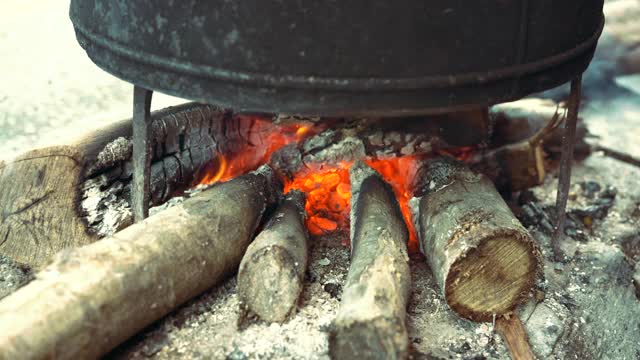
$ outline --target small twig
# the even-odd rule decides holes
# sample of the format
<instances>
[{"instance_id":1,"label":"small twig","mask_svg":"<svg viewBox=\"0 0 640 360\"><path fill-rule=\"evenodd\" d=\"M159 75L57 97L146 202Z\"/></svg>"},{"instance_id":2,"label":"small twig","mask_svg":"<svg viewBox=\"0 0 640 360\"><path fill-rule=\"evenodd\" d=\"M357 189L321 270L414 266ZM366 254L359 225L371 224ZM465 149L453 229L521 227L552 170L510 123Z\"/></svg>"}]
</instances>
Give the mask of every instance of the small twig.
<instances>
[{"instance_id":1,"label":"small twig","mask_svg":"<svg viewBox=\"0 0 640 360\"><path fill-rule=\"evenodd\" d=\"M534 360L535 358L531 349L526 331L522 323L517 314L513 313L509 315L500 316L496 321L496 330L502 337L505 342L513 360Z\"/></svg>"},{"instance_id":2,"label":"small twig","mask_svg":"<svg viewBox=\"0 0 640 360\"><path fill-rule=\"evenodd\" d=\"M555 113L548 123L534 134L528 141L531 145L533 147L540 145L541 143L553 133L566 118L566 110L561 118L559 110L559 105L558 105Z\"/></svg>"},{"instance_id":3,"label":"small twig","mask_svg":"<svg viewBox=\"0 0 640 360\"><path fill-rule=\"evenodd\" d=\"M640 168L640 158L635 157L629 154L618 151L605 146L597 145L593 145L591 150L598 152L602 152L606 156L626 163Z\"/></svg>"}]
</instances>

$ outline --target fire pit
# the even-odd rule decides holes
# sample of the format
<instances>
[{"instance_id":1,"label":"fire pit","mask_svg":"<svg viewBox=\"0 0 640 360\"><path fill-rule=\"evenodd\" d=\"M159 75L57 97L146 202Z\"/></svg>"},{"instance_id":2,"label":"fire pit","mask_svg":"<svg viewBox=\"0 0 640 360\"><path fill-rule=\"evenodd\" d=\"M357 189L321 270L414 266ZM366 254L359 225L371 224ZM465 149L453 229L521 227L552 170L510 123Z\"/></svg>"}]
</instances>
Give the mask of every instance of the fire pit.
<instances>
[{"instance_id":1,"label":"fire pit","mask_svg":"<svg viewBox=\"0 0 640 360\"><path fill-rule=\"evenodd\" d=\"M149 195L149 112L152 90L156 89L174 95L245 111L321 115L387 115L428 113L483 106L516 99L533 92L550 88L573 79L564 154L558 192L558 234L561 233L569 184L574 134L580 96L580 75L588 65L603 27L602 0L579 3L530 2L524 1L451 5L447 3L355 4L347 6L329 4L285 6L251 3L240 5L210 3L176 4L159 7L148 4L117 4L96 0L91 2L72 1L70 13L79 41L93 61L107 71L135 84L134 97L134 176L133 209L137 221L147 216ZM361 11L367 8L376 9L368 14Z\"/></svg>"},{"instance_id":2,"label":"fire pit","mask_svg":"<svg viewBox=\"0 0 640 360\"><path fill-rule=\"evenodd\" d=\"M294 316L308 264L309 238L349 227L351 260L340 307L328 333L329 353L334 358L406 358L409 345L405 319L411 281L408 255L423 253L448 306L460 317L477 322L496 322L514 356L530 356L522 342L523 325L509 314L529 297L542 266L538 246L498 193L523 190L543 181L542 142L552 137L563 116L557 107L546 123L517 141L493 147L487 145L493 126L486 108L571 81L560 165L553 247L556 257L562 256L557 243L563 233L580 99L581 75L590 61L604 23L601 1L561 3L528 1L464 4L403 2L355 4L170 3L157 6L145 3L120 3L72 0L70 13L79 42L99 67L134 84L132 141L113 139L82 166L83 210L93 233L110 238L57 259L49 270L65 276L40 279L31 286L31 293L56 296L59 284L72 280L78 295L92 290L95 282L106 281L97 320L109 317L113 326L92 333L102 341L92 350L86 340L76 336L77 325L33 298L33 309L57 320L75 343L63 356L102 354L145 326L239 268L237 289L242 323L256 320L283 322ZM154 90L214 105L191 104L151 116L150 105ZM215 186L147 219L150 205L163 205L170 197L211 185ZM128 208L121 195L130 193L133 222L121 211L115 219L105 215L115 207ZM93 269L114 270L129 282L107 281L104 273L83 277ZM33 357L43 354L49 344L44 340L31 348ZM140 298L132 299L130 286Z\"/></svg>"}]
</instances>

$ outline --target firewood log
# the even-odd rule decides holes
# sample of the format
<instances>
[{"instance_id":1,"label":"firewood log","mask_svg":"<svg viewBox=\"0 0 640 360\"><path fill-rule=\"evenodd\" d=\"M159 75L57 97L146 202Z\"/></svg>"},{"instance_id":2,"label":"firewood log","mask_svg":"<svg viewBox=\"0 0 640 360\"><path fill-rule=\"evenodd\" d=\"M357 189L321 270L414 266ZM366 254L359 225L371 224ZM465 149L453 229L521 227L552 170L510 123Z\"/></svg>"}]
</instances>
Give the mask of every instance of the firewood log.
<instances>
[{"instance_id":1,"label":"firewood log","mask_svg":"<svg viewBox=\"0 0 640 360\"><path fill-rule=\"evenodd\" d=\"M472 169L482 173L492 180L495 186L500 190L504 192L524 190L543 183L545 176L543 142L554 134L562 120L560 114L556 111L546 124L525 139L514 143L507 144L492 150L476 152L468 162Z\"/></svg>"},{"instance_id":2,"label":"firewood log","mask_svg":"<svg viewBox=\"0 0 640 360\"><path fill-rule=\"evenodd\" d=\"M0 359L96 359L145 327L235 272L245 250L251 241L265 209L277 190L272 173L267 167L255 172L215 186L192 197L179 204L131 226L113 236L88 245L60 252L51 264L38 273L33 281L0 302Z\"/></svg>"},{"instance_id":3,"label":"firewood log","mask_svg":"<svg viewBox=\"0 0 640 360\"><path fill-rule=\"evenodd\" d=\"M453 159L441 157L429 160L417 174L423 185L415 194L421 198L411 201L418 206L416 222L421 251L427 257L429 264L450 308L462 317L475 321L491 321L493 316L506 313L525 300L532 288L540 270L540 253L533 239L512 213L491 182L483 175L473 172L465 165Z\"/></svg>"},{"instance_id":4,"label":"firewood log","mask_svg":"<svg viewBox=\"0 0 640 360\"><path fill-rule=\"evenodd\" d=\"M514 313L509 315L501 316L496 319L496 330L502 337L510 353L513 360L534 360L535 358L528 340L528 336L523 324L516 313Z\"/></svg>"},{"instance_id":5,"label":"firewood log","mask_svg":"<svg viewBox=\"0 0 640 360\"><path fill-rule=\"evenodd\" d=\"M0 165L0 248L0 252L21 263L37 266L43 265L50 257L61 249L88 244L107 234L94 233L89 229L98 228L111 221L118 224L110 227L108 234L130 224L128 206L131 178L131 120L127 119L88 133L67 144L32 150L13 160ZM194 104L186 104L153 113L152 136L154 153L151 171L151 185L152 205L158 205L167 200L175 191L190 185L195 172L214 157L217 140L214 136L221 133L221 122L225 112L213 106ZM113 213L125 219L114 219L104 204L112 201L124 208Z\"/></svg>"},{"instance_id":6,"label":"firewood log","mask_svg":"<svg viewBox=\"0 0 640 360\"><path fill-rule=\"evenodd\" d=\"M550 123L550 122L558 112L564 113L566 109L565 105L549 99L531 98L527 98L516 101L496 105L490 108L489 114L492 124L491 138L489 142L491 148L497 148L529 139ZM542 146L546 153L555 154L560 154L564 131L563 127L556 127L545 136ZM588 132L585 122L579 119L576 131L576 153L581 154L588 154L590 150L585 140Z\"/></svg>"},{"instance_id":7,"label":"firewood log","mask_svg":"<svg viewBox=\"0 0 640 360\"><path fill-rule=\"evenodd\" d=\"M308 240L308 234L304 223L305 213L304 207L305 195L301 192L295 190L290 192L278 207L265 227L248 248L240 265L237 282L237 289L241 308L255 314L260 318L268 322L283 322L295 310L298 298L303 288L304 276L307 264Z\"/></svg>"},{"instance_id":8,"label":"firewood log","mask_svg":"<svg viewBox=\"0 0 640 360\"><path fill-rule=\"evenodd\" d=\"M340 308L332 326L329 338L329 352L332 359L404 359L408 353L408 337L405 325L405 316L411 281L407 250L408 232L392 189L377 173L362 162L357 162L350 170L352 195L351 224L351 264L342 296Z\"/></svg>"}]
</instances>

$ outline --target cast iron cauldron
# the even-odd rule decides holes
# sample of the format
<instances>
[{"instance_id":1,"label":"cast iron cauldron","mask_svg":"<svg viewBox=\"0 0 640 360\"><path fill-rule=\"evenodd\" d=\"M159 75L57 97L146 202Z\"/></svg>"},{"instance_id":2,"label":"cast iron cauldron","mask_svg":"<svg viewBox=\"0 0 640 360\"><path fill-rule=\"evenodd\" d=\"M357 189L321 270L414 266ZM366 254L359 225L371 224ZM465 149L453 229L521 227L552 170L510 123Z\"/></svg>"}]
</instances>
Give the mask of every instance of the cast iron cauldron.
<instances>
[{"instance_id":1,"label":"cast iron cauldron","mask_svg":"<svg viewBox=\"0 0 640 360\"><path fill-rule=\"evenodd\" d=\"M511 100L567 82L585 70L592 57L604 20L602 12L603 0L278 0L71 0L70 14L79 41L93 61L103 69L129 82L154 90L190 99L246 111L330 115L397 115L430 113L493 104Z\"/></svg>"}]
</instances>

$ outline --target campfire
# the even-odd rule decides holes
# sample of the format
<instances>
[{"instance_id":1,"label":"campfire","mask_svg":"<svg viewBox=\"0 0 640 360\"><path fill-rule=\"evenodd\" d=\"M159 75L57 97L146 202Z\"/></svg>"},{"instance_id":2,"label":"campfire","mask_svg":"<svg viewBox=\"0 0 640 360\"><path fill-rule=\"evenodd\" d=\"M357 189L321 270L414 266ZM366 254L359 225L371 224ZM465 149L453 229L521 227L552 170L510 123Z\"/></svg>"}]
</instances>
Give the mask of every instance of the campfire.
<instances>
[{"instance_id":1,"label":"campfire","mask_svg":"<svg viewBox=\"0 0 640 360\"><path fill-rule=\"evenodd\" d=\"M105 339L115 344L147 323L152 318L186 300L227 276L239 265L237 284L241 325L258 321L285 322L296 316L297 301L303 291L309 249L328 236L340 239L342 246L350 249L351 265L342 293L342 303L329 336L330 352L335 359L383 353L397 358L407 357L408 339L404 321L412 275L407 263L408 256L425 257L450 308L460 316L473 321L494 321L509 313L529 297L541 269L537 246L498 193L518 191L540 183L544 177L543 146L556 146L564 110L550 101L535 106L546 110L536 123L527 118L528 127L512 127L519 120L499 121L503 111L474 110L423 117L397 119L367 118L354 119L237 114L208 105L190 104L154 113L150 193L151 218L135 225L130 208L132 144L126 137L128 122L119 123L108 140L90 134L78 142L87 149L101 148L97 153L84 151L82 172L73 174L74 162L61 163L57 168L68 184L80 183L81 210L71 206L67 215L83 225L85 237L106 238L88 246L65 252L47 268L59 275L31 283L38 298L56 297L53 283L73 281L80 291L92 291L95 269L120 268L121 274L135 282L148 282L140 296L149 300L125 305L129 293L109 271L98 275L107 290L100 301L120 303L128 309L121 326ZM495 145L490 136L497 132L516 140ZM183 240L170 244L163 240L168 233ZM167 270L176 275L159 280ZM150 274L144 281L136 274ZM387 340L377 344L378 336Z\"/></svg>"},{"instance_id":2,"label":"campfire","mask_svg":"<svg viewBox=\"0 0 640 360\"><path fill-rule=\"evenodd\" d=\"M582 3L580 13L563 15L569 6L520 2L497 4L376 4L376 11L363 13L345 5L213 5L197 1L192 4L111 4L98 0L85 3L71 0L70 14L78 41L97 66L133 84L133 117L95 130L62 145L32 150L0 166L0 252L36 270L34 278L0 302L0 358L77 358L154 356L163 352L162 341L149 340L160 328L197 321L200 315L215 316L204 355L195 351L190 355L230 359L262 358L405 359L462 354L470 350L480 357L528 359L551 356L562 333L555 320L573 301L547 291L551 280L582 253L566 237L583 235L608 214L618 192L583 182L578 193L570 183L573 155L597 151L632 164L634 157L588 142L586 125L579 120L583 73L591 61L604 24L600 2ZM195 101L151 113L152 92L161 91ZM569 82L571 86L562 102L524 97ZM297 341L311 346L304 350L279 347ZM567 337L582 339L578 319ZM544 186L544 204L533 192ZM582 200L587 209L566 208ZM389 19L407 19L389 27Z\"/></svg>"}]
</instances>

